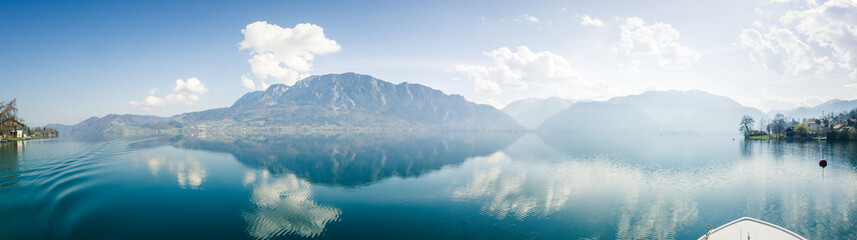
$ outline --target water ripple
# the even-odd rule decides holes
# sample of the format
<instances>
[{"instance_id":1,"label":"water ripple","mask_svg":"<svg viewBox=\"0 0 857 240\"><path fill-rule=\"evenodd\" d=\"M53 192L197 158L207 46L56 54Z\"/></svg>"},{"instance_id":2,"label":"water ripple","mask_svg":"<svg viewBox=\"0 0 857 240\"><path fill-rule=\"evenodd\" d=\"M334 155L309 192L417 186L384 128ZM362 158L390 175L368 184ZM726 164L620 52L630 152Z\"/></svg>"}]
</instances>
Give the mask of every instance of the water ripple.
<instances>
[{"instance_id":1,"label":"water ripple","mask_svg":"<svg viewBox=\"0 0 857 240\"><path fill-rule=\"evenodd\" d=\"M63 152L69 145L80 144L75 142L60 142L34 141L26 144L15 153L14 169L7 172L0 172L0 200L3 204L0 208L0 214L6 219L14 219L16 221L0 219L0 238L36 238L57 237L56 225L62 226L74 221L72 216L68 215L68 211L82 211L81 204L86 204L87 200L93 197L93 191L99 191L98 186L106 183L104 164L114 156L126 153L123 148L128 143L123 141L113 141L91 145L79 151Z\"/></svg>"}]
</instances>

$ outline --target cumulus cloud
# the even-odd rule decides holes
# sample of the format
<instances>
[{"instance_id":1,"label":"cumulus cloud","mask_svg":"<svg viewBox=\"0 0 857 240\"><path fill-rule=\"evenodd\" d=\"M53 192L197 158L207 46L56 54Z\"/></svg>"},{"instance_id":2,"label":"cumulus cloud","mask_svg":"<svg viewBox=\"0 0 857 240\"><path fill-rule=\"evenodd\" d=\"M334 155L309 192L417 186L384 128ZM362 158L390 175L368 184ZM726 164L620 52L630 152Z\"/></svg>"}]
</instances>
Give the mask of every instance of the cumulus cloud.
<instances>
[{"instance_id":1,"label":"cumulus cloud","mask_svg":"<svg viewBox=\"0 0 857 240\"><path fill-rule=\"evenodd\" d=\"M247 75L243 75L241 76L242 84L243 86L249 89L256 89L256 85L254 81L246 76Z\"/></svg>"},{"instance_id":2,"label":"cumulus cloud","mask_svg":"<svg viewBox=\"0 0 857 240\"><path fill-rule=\"evenodd\" d=\"M151 110L155 107L163 107L167 105L167 103L183 103L189 106L192 105L200 99L200 95L202 95L209 91L199 79L195 78L188 78L187 80L177 79L174 84L172 93L168 94L163 99L153 95L157 92L157 88L153 88L149 90L149 95L142 101L129 101L131 105L140 107L145 110Z\"/></svg>"},{"instance_id":3,"label":"cumulus cloud","mask_svg":"<svg viewBox=\"0 0 857 240\"><path fill-rule=\"evenodd\" d=\"M552 53L548 51L534 52L525 46L519 46L514 53L511 49L505 47L482 53L493 59L495 65L487 66L479 66L463 64L455 65L454 70L458 72L467 73L468 79L473 80L477 90L498 94L502 93L504 87L522 90L527 88L529 83L547 83L569 81L579 79L579 74L571 68L571 64L563 57Z\"/></svg>"},{"instance_id":4,"label":"cumulus cloud","mask_svg":"<svg viewBox=\"0 0 857 240\"><path fill-rule=\"evenodd\" d=\"M247 75L243 75L241 76L242 84L243 86L249 89L256 89L256 85L254 81L246 76Z\"/></svg>"},{"instance_id":5,"label":"cumulus cloud","mask_svg":"<svg viewBox=\"0 0 857 240\"><path fill-rule=\"evenodd\" d=\"M144 100L140 101L130 101L129 104L140 107L146 110L150 110L154 107L162 107L166 105L166 101L160 98L153 96L147 96Z\"/></svg>"},{"instance_id":6,"label":"cumulus cloud","mask_svg":"<svg viewBox=\"0 0 857 240\"><path fill-rule=\"evenodd\" d=\"M582 26L586 26L603 27L604 25L603 21L597 18L593 18L587 15L583 15L580 20L580 22Z\"/></svg>"},{"instance_id":7,"label":"cumulus cloud","mask_svg":"<svg viewBox=\"0 0 857 240\"><path fill-rule=\"evenodd\" d=\"M659 66L671 69L680 69L688 67L694 64L701 58L701 53L689 47L681 45L678 41L681 34L669 24L659 22L652 24L646 24L643 19L636 17L626 18L620 29L620 47L624 52L630 56L638 59L644 57L655 57Z\"/></svg>"},{"instance_id":8,"label":"cumulus cloud","mask_svg":"<svg viewBox=\"0 0 857 240\"><path fill-rule=\"evenodd\" d=\"M791 12L787 13L786 23L790 23L792 19L796 23L795 27L799 33L803 34L807 37L807 41L814 43L823 48L830 49L834 58L838 60L838 63L841 67L846 68L850 71L849 78L853 80L857 80L857 1L849 0L832 0L820 5L813 6L811 3L809 9L799 12Z\"/></svg>"},{"instance_id":9,"label":"cumulus cloud","mask_svg":"<svg viewBox=\"0 0 857 240\"><path fill-rule=\"evenodd\" d=\"M190 78L185 81L180 79L175 80L175 85L173 89L173 93L166 96L167 101L184 103L189 106L194 104L195 102L199 100L199 96L207 92L209 90L196 78Z\"/></svg>"},{"instance_id":10,"label":"cumulus cloud","mask_svg":"<svg viewBox=\"0 0 857 240\"><path fill-rule=\"evenodd\" d=\"M529 15L523 15L524 19L530 22L536 23L541 21L537 18L537 17Z\"/></svg>"},{"instance_id":11,"label":"cumulus cloud","mask_svg":"<svg viewBox=\"0 0 857 240\"><path fill-rule=\"evenodd\" d=\"M826 71L832 69L833 63L826 57L815 57L815 53L812 47L799 39L794 33L787 29L772 27L767 33L763 34L755 29L744 29L740 35L740 45L751 50L749 56L751 61L761 63L767 70L782 74L789 74L794 75L804 72L817 72Z\"/></svg>"},{"instance_id":12,"label":"cumulus cloud","mask_svg":"<svg viewBox=\"0 0 857 240\"><path fill-rule=\"evenodd\" d=\"M313 24L305 23L298 24L292 28L285 28L262 21L258 21L248 25L240 31L244 34L244 40L239 43L239 50L249 50L251 58L247 61L251 64L251 70L255 77L261 81L270 79L274 82L292 85L297 81L307 76L312 69L311 61L318 55L322 55L339 51L341 47L333 40L327 38L322 27ZM242 76L242 82L245 87L254 86L262 86L267 84L248 84L247 81L254 81L248 77Z\"/></svg>"},{"instance_id":13,"label":"cumulus cloud","mask_svg":"<svg viewBox=\"0 0 857 240\"><path fill-rule=\"evenodd\" d=\"M847 79L857 80L857 2L849 0L831 0L819 5L814 1L808 1L806 5L799 10L787 10L785 14L779 18L782 27L772 26L764 35L755 29L745 29L740 33L741 45L751 49L751 60L762 63L768 69L778 73L795 74L802 72L811 72L815 73L831 70L837 66L846 69L849 73ZM754 23L757 29L762 29L763 25Z\"/></svg>"}]
</instances>

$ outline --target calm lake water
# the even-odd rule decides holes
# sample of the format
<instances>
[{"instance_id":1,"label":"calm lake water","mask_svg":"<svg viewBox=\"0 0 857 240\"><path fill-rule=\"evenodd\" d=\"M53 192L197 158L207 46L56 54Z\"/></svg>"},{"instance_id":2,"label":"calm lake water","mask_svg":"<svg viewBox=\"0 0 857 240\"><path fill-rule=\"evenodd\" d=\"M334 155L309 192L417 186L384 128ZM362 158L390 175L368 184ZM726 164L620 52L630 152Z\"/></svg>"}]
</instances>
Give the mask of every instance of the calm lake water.
<instances>
[{"instance_id":1,"label":"calm lake water","mask_svg":"<svg viewBox=\"0 0 857 240\"><path fill-rule=\"evenodd\" d=\"M456 134L355 134L259 137L168 137L98 142L84 142L62 139L8 143L0 145L0 239L74 238L85 239L245 239L249 238L408 239L696 239L707 231L705 224L717 226L746 215L775 223L811 239L857 239L857 143L746 141L725 135L566 136L530 134ZM823 156L831 164L822 171L817 162Z\"/></svg>"}]
</instances>

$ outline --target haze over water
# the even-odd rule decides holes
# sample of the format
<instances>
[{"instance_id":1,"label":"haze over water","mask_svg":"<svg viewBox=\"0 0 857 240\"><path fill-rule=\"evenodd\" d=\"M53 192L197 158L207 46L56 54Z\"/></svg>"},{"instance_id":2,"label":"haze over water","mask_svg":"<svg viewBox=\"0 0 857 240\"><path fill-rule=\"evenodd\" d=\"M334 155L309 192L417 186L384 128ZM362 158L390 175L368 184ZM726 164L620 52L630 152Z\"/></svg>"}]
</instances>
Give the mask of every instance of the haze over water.
<instances>
[{"instance_id":1,"label":"haze over water","mask_svg":"<svg viewBox=\"0 0 857 240\"><path fill-rule=\"evenodd\" d=\"M353 134L303 135L246 138L173 136L147 139L86 142L65 139L4 143L0 162L0 238L172 239L176 238L265 239L319 238L324 239L512 239L531 238L554 239L694 239L706 233L705 224L717 226L746 215L780 225L811 239L852 239L857 237L857 199L857 143L835 143L732 140L733 136L721 135L561 136L557 135L449 133L441 134ZM823 172L817 165L821 148L830 164Z\"/></svg>"}]
</instances>

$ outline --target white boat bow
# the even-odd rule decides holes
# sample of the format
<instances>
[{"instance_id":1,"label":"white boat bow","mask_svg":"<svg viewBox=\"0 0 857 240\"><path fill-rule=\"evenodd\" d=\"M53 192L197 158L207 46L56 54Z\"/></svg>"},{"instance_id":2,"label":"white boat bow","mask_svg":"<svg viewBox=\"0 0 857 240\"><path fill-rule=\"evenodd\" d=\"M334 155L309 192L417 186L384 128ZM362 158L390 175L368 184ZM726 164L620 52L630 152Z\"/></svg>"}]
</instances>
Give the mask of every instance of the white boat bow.
<instances>
[{"instance_id":1,"label":"white boat bow","mask_svg":"<svg viewBox=\"0 0 857 240\"><path fill-rule=\"evenodd\" d=\"M701 240L753 240L758 239L795 240L805 240L807 239L789 230L774 224L748 217L743 217L733 221L711 230L698 239Z\"/></svg>"}]
</instances>

